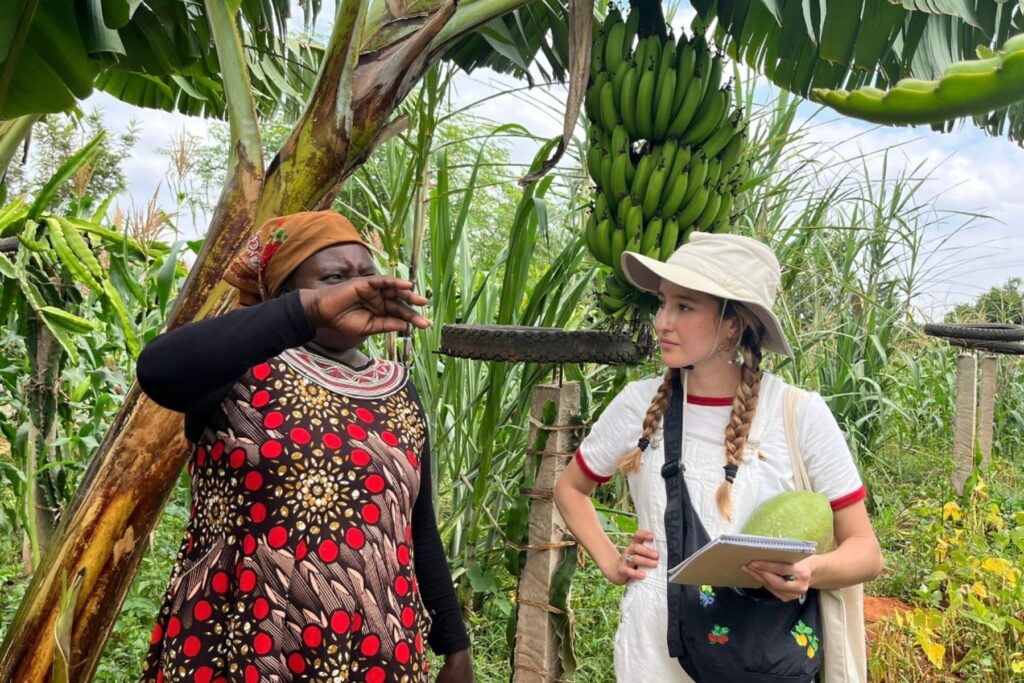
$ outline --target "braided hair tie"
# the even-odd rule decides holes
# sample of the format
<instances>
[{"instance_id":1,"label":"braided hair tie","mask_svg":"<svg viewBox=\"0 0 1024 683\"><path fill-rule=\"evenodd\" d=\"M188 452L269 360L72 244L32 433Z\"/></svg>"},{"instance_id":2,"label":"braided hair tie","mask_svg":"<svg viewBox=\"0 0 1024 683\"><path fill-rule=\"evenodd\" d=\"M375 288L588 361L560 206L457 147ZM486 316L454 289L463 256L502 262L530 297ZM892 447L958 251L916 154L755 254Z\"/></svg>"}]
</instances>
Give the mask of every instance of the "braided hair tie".
<instances>
[{"instance_id":1,"label":"braided hair tie","mask_svg":"<svg viewBox=\"0 0 1024 683\"><path fill-rule=\"evenodd\" d=\"M647 449L650 444L649 439L645 437L641 437L638 441L637 446L640 451L643 452Z\"/></svg>"},{"instance_id":2,"label":"braided hair tie","mask_svg":"<svg viewBox=\"0 0 1024 683\"><path fill-rule=\"evenodd\" d=\"M729 482L730 484L734 482L736 476L738 471L738 465L730 463L722 467L725 471L725 480Z\"/></svg>"}]
</instances>

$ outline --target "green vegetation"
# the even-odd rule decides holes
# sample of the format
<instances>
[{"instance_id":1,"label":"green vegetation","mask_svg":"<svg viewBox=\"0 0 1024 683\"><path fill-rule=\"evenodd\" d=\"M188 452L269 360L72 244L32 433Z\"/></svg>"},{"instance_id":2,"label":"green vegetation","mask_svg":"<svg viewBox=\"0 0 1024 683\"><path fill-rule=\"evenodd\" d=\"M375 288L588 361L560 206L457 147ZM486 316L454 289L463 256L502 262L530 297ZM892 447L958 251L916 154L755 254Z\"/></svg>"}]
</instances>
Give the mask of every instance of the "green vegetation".
<instances>
[{"instance_id":1,"label":"green vegetation","mask_svg":"<svg viewBox=\"0 0 1024 683\"><path fill-rule=\"evenodd\" d=\"M737 230L766 240L779 252L787 277L779 309L797 352L795 360L778 363L771 369L825 396L846 431L870 492L872 514L888 560L887 571L867 592L908 602L910 611L874 626L871 663L878 681L1005 680L1024 671L1024 585L1020 571L1024 556L1024 370L1010 357L1001 358L993 463L962 505L951 492L951 462L954 353L945 342L922 335L912 301L924 274L922 233L936 222L968 224L978 217L938 215L916 196L928 168L894 177L886 169L887 149L836 162L806 138L806 128L793 129L795 101L786 97L756 107L748 90L736 93L752 116L749 145L751 174L737 198ZM405 103L408 130L386 142L348 182L336 201L378 245L381 268L412 277L432 296L428 315L437 321L590 327L598 323L598 295L606 272L584 256L583 219L587 197L580 155L564 164L565 169L521 191L510 189L523 170L507 164L511 143L534 139L523 129L496 125L444 107L450 82L444 70L433 70ZM55 324L80 363L60 365L53 398L55 430L43 451L51 465L30 465L18 433L30 421L21 397L30 362L24 324L41 321L22 306L3 305L0 364L0 473L0 554L0 634L6 630L27 584L22 556L30 521L24 510L36 483L45 483L45 504L58 516L112 421L117 404L131 383L132 353L123 324L144 343L165 322L183 273L176 256L183 247L160 242L161 217L120 225L85 192L68 191L68 202L51 204L44 193L68 189L72 172L62 161L51 174L59 179L1 207L0 215L21 215L35 205L44 227L48 217L90 227L83 236L126 306L127 318L109 315L109 297L61 259L48 231L26 235L41 251L20 248L9 264L37 270L0 270L6 303L28 282L54 286L53 298L81 320ZM506 681L526 507L519 487L531 485L522 458L527 449L529 390L550 377L552 368L484 363L438 356L439 325L411 339L382 340L374 351L409 360L431 416L443 537L473 633L479 681ZM154 534L96 671L96 681L132 679L144 655L190 506L187 482L180 480ZM612 647L622 589L609 584L582 554L569 602L575 617L577 682L612 681ZM656 369L653 362L642 368L564 367L565 377L583 383L585 422L593 420L625 381ZM620 539L635 527L621 478L597 492L602 521ZM995 291L954 315L1001 316ZM1012 280L1001 290L1011 309L1021 283ZM61 487L51 487L50 477L64 471Z\"/></svg>"}]
</instances>

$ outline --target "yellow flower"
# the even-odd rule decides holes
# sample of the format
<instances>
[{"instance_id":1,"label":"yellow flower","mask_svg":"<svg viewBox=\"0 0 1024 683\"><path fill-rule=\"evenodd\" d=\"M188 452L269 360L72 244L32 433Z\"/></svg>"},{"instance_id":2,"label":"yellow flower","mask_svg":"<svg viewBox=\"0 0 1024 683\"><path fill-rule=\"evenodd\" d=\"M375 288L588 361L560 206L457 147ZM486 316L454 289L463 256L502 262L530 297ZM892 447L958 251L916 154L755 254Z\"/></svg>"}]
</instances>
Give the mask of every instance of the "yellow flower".
<instances>
[{"instance_id":1,"label":"yellow flower","mask_svg":"<svg viewBox=\"0 0 1024 683\"><path fill-rule=\"evenodd\" d=\"M942 511L943 521L951 519L954 521L959 521L962 516L962 510L958 503L952 501L945 504Z\"/></svg>"},{"instance_id":2,"label":"yellow flower","mask_svg":"<svg viewBox=\"0 0 1024 683\"><path fill-rule=\"evenodd\" d=\"M1014 653L1011 658L1011 668L1012 672L1017 673L1024 673L1024 653Z\"/></svg>"},{"instance_id":3,"label":"yellow flower","mask_svg":"<svg viewBox=\"0 0 1024 683\"><path fill-rule=\"evenodd\" d=\"M1020 570L1004 558L992 557L988 557L983 561L982 568L1005 579L1011 586L1016 586Z\"/></svg>"},{"instance_id":4,"label":"yellow flower","mask_svg":"<svg viewBox=\"0 0 1024 683\"><path fill-rule=\"evenodd\" d=\"M987 589L985 585L981 582L976 581L971 585L970 590L973 593L978 597L983 599L987 597Z\"/></svg>"},{"instance_id":5,"label":"yellow flower","mask_svg":"<svg viewBox=\"0 0 1024 683\"><path fill-rule=\"evenodd\" d=\"M987 484L984 479L979 478L972 492L981 499L986 500L988 499L988 495Z\"/></svg>"}]
</instances>

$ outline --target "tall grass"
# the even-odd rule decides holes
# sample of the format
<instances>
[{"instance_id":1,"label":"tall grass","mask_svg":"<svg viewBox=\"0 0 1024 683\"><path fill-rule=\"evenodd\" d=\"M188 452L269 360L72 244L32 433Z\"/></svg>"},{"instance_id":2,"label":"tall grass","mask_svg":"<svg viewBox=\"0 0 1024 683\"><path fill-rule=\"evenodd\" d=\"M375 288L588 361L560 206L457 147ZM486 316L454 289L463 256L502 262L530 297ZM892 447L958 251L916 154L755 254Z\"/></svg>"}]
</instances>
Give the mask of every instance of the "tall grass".
<instances>
[{"instance_id":1,"label":"tall grass","mask_svg":"<svg viewBox=\"0 0 1024 683\"><path fill-rule=\"evenodd\" d=\"M896 169L897 147L860 151L852 139L828 143L812 140L818 122L813 117L794 128L796 103L784 94L756 114L752 182L736 229L759 238L773 246L784 269L778 308L796 356L790 361L776 359L774 368L796 383L823 394L845 431L856 460L865 468L886 443L909 447L932 439L949 437L951 353L942 354L944 345L924 337L915 318L915 301L934 270L943 266L934 256L951 236L985 218L979 215L937 211L922 191L932 170L921 165ZM926 237L941 228L946 237L926 243Z\"/></svg>"},{"instance_id":2,"label":"tall grass","mask_svg":"<svg viewBox=\"0 0 1024 683\"><path fill-rule=\"evenodd\" d=\"M464 601L501 596L515 579L498 571L507 546L521 541L508 539L509 514L523 484L531 389L550 375L552 368L439 357L443 324L458 323L576 328L589 310L588 297L593 271L582 255L578 186L555 174L506 196L494 189L512 184L524 171L511 165L498 170L494 161L506 159L499 146L511 136L536 145L525 129L510 125L457 126L468 110L444 111L450 79L437 71L427 77L410 114L412 133L387 144L354 180L356 191L342 196L347 208L374 220L391 270L414 277L420 290L432 295L427 311L435 325L390 352L408 360L430 423L433 446L433 467L443 509L442 533ZM486 236L494 214L507 216L502 246L495 251ZM552 146L542 144L536 158L545 159ZM401 196L415 197L411 206ZM582 377L579 368L567 372Z\"/></svg>"}]
</instances>

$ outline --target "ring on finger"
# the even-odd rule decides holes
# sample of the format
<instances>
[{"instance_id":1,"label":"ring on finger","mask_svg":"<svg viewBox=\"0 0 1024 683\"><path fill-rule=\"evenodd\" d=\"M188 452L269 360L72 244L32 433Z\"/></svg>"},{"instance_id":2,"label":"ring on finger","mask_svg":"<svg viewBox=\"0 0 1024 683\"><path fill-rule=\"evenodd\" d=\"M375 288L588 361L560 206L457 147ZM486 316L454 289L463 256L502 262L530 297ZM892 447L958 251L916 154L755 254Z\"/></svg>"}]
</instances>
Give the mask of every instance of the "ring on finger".
<instances>
[{"instance_id":1,"label":"ring on finger","mask_svg":"<svg viewBox=\"0 0 1024 683\"><path fill-rule=\"evenodd\" d=\"M626 553L623 559L624 559L624 563L629 566L633 565L632 564L633 557L631 553Z\"/></svg>"}]
</instances>

